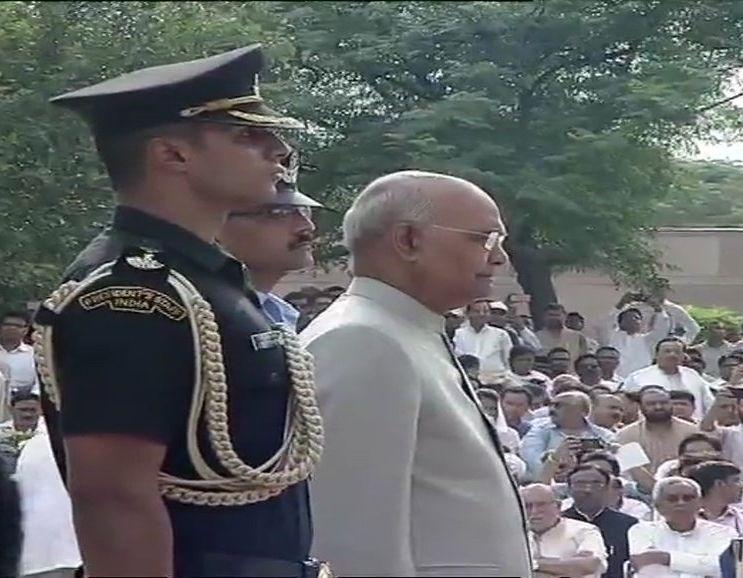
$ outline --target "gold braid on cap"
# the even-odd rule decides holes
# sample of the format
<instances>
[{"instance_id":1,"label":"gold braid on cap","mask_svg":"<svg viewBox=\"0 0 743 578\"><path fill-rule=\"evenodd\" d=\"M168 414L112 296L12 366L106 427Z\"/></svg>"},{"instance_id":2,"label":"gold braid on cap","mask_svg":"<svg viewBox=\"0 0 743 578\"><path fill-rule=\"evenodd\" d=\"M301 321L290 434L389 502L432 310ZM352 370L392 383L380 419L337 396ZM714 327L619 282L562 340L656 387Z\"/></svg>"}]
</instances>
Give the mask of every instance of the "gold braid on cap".
<instances>
[{"instance_id":1,"label":"gold braid on cap","mask_svg":"<svg viewBox=\"0 0 743 578\"><path fill-rule=\"evenodd\" d=\"M297 334L282 327L281 331L291 385L283 443L274 456L258 467L249 466L240 459L230 438L228 418L228 390L219 330L212 308L190 281L176 271L170 270L167 281L177 292L187 311L194 343L195 359L195 379L186 435L189 458L200 479L184 479L163 472L159 474L160 492L166 498L183 503L207 506L236 506L260 502L270 499L310 476L320 459L323 448L323 427L314 389L312 356L301 347ZM36 325L34 335L36 363L46 393L59 412L61 407L60 392L54 365L52 326ZM108 263L93 271L83 282L71 281L63 284L44 302L44 306L58 314L92 284L111 274L113 263ZM220 464L231 476L220 476L207 464L199 448L197 430L202 416L205 422L209 442Z\"/></svg>"}]
</instances>

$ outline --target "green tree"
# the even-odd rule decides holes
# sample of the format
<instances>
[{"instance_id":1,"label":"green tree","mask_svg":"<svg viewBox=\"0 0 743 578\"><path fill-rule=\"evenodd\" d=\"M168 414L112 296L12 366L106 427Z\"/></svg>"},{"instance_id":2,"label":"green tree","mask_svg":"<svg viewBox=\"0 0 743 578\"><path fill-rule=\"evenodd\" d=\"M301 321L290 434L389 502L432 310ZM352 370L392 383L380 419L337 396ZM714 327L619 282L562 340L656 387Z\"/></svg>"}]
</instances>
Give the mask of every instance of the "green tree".
<instances>
[{"instance_id":1,"label":"green tree","mask_svg":"<svg viewBox=\"0 0 743 578\"><path fill-rule=\"evenodd\" d=\"M313 163L323 169L306 180L317 191L332 191L336 200L351 201L345 194L384 172L410 167L448 171L473 180L495 196L504 209L511 235L510 254L522 287L533 296L536 309L556 298L550 277L558 267L599 268L634 286L648 287L657 283L658 261L649 241L655 205L678 186L671 152L700 133L695 111L721 100L723 80L741 61L743 3L732 1L598 1L552 0L527 3L338 2L281 4L298 50L294 68L297 100L292 105L318 126Z\"/></svg>"},{"instance_id":2,"label":"green tree","mask_svg":"<svg viewBox=\"0 0 743 578\"><path fill-rule=\"evenodd\" d=\"M655 220L659 225L670 226L699 225L718 226L743 226L743 165L730 163L710 162L684 162L678 164L680 186L658 206Z\"/></svg>"}]
</instances>

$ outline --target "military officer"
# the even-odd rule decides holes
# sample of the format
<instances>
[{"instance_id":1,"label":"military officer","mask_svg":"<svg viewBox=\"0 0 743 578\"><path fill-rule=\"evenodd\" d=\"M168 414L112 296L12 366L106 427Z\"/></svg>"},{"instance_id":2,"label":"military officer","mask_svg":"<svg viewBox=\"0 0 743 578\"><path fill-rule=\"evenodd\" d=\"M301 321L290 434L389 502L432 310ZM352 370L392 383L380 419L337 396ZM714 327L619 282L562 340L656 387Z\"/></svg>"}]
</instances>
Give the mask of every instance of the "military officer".
<instances>
[{"instance_id":1,"label":"military officer","mask_svg":"<svg viewBox=\"0 0 743 578\"><path fill-rule=\"evenodd\" d=\"M257 291L264 313L272 323L285 325L295 330L301 313L288 302L272 292L276 285L288 272L309 268L314 265L313 248L316 228L313 221L313 210L324 209L323 205L299 191L297 186L298 164L298 153L293 151L288 162L289 168L277 185L278 194L276 198L265 204L232 211L220 235L220 244L250 269L251 280Z\"/></svg>"},{"instance_id":2,"label":"military officer","mask_svg":"<svg viewBox=\"0 0 743 578\"><path fill-rule=\"evenodd\" d=\"M51 102L80 113L91 125L96 145L115 189L117 205L110 228L93 240L68 269L67 281L44 302L37 317L37 359L59 452L63 438L75 523L87 575L95 576L315 576L324 568L308 558L311 536L306 481L322 451L322 426L316 407L308 357L290 332L272 329L259 311L260 303L242 265L214 242L231 208L273 200L289 149L273 129L300 128L301 123L270 110L259 93L258 77L263 65L261 47L254 45L207 58L145 69L56 97Z\"/></svg>"}]
</instances>

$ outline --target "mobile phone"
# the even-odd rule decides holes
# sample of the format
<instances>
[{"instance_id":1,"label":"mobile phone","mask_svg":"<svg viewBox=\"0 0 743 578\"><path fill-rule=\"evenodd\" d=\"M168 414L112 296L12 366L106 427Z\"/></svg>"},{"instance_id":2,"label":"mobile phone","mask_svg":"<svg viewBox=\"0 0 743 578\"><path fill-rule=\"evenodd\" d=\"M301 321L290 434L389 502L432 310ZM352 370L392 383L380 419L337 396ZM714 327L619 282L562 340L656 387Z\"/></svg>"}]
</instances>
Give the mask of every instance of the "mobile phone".
<instances>
[{"instance_id":1,"label":"mobile phone","mask_svg":"<svg viewBox=\"0 0 743 578\"><path fill-rule=\"evenodd\" d=\"M580 444L581 452L586 452L595 451L599 450L604 449L604 441L599 438L580 438Z\"/></svg>"}]
</instances>

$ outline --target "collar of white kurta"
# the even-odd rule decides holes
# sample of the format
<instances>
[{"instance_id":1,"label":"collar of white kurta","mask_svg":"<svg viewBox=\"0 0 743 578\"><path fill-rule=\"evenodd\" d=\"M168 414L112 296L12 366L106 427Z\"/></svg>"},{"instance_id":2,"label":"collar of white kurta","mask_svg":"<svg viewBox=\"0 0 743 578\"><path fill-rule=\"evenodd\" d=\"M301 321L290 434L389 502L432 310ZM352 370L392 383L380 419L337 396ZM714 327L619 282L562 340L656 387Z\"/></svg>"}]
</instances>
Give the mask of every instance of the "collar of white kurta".
<instances>
[{"instance_id":1,"label":"collar of white kurta","mask_svg":"<svg viewBox=\"0 0 743 578\"><path fill-rule=\"evenodd\" d=\"M33 353L33 347L29 345L22 341L21 344L15 348L10 350L6 350L1 344L0 347L0 353L12 354L21 353Z\"/></svg>"},{"instance_id":2,"label":"collar of white kurta","mask_svg":"<svg viewBox=\"0 0 743 578\"><path fill-rule=\"evenodd\" d=\"M425 330L441 334L444 330L444 317L432 311L411 296L388 284L378 280L366 277L358 277L353 279L347 292L349 294L369 299L396 315Z\"/></svg>"}]
</instances>

